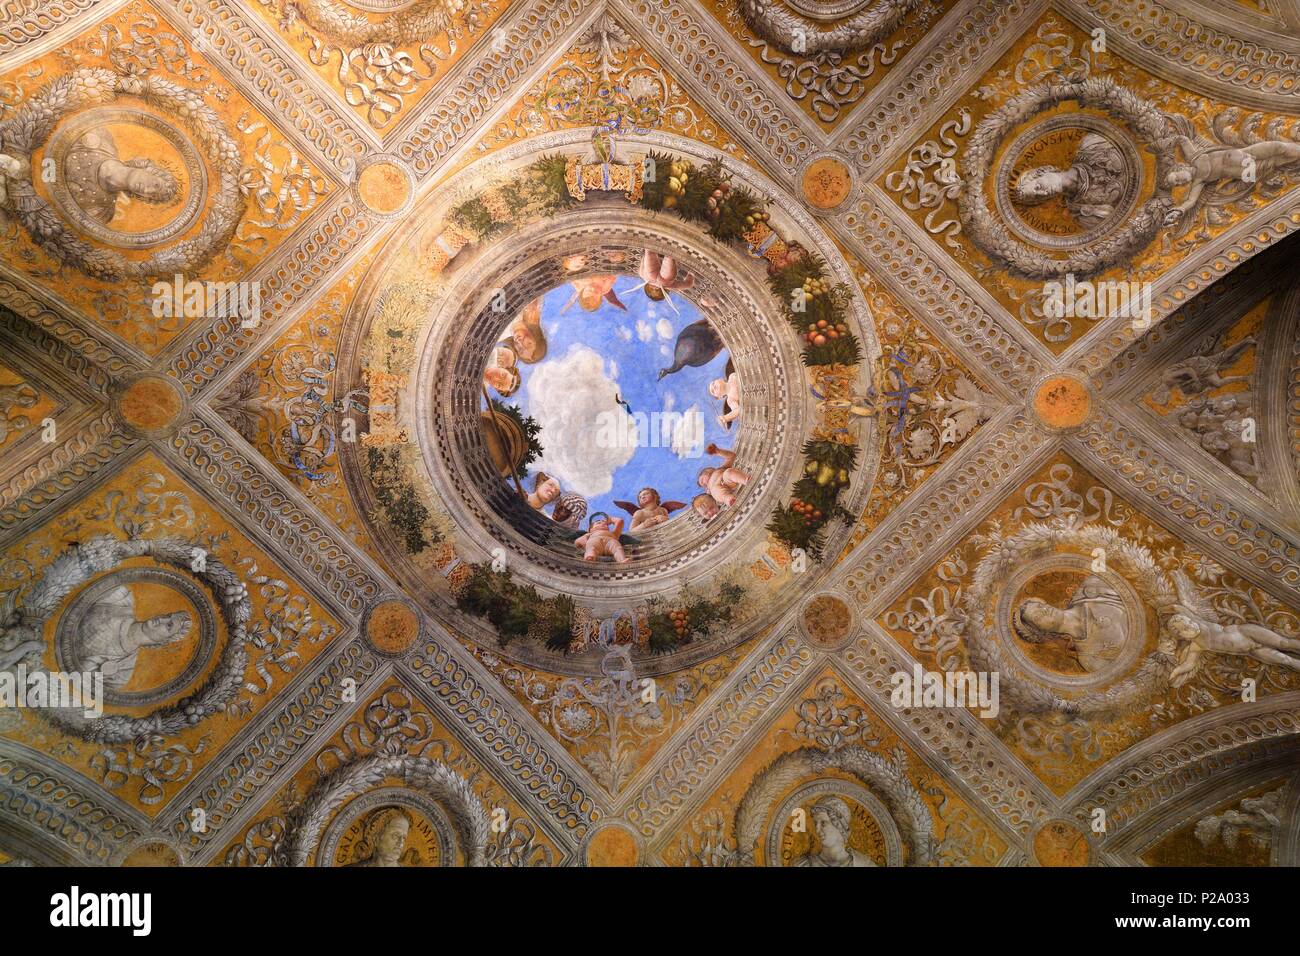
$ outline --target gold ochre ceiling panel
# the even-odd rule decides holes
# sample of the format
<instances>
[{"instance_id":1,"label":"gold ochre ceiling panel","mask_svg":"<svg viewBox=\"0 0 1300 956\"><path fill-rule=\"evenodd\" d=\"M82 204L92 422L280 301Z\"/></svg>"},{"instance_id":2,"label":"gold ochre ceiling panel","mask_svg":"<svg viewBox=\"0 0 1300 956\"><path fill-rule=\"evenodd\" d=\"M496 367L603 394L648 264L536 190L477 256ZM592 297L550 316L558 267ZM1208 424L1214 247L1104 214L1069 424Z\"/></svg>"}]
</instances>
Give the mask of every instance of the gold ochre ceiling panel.
<instances>
[{"instance_id":1,"label":"gold ochre ceiling panel","mask_svg":"<svg viewBox=\"0 0 1300 956\"><path fill-rule=\"evenodd\" d=\"M1265 866L1300 864L1300 248L1300 21L1291 2L956 0L22 0L0 30L0 795L0 864L249 866Z\"/></svg>"}]
</instances>

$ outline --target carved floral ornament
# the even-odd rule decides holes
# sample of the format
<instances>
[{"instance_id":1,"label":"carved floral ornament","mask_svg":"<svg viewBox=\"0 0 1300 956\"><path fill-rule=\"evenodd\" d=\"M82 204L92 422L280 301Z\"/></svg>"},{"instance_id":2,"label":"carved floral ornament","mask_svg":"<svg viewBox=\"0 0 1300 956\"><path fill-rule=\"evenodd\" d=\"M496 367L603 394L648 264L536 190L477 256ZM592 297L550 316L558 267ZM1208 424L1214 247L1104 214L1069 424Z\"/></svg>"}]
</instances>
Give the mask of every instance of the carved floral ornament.
<instances>
[{"instance_id":1,"label":"carved floral ornament","mask_svg":"<svg viewBox=\"0 0 1300 956\"><path fill-rule=\"evenodd\" d=\"M8 238L0 285L0 669L97 671L106 679L105 712L0 710L0 865L58 861L305 866L647 864L855 866L1295 861L1300 784L1292 769L1300 648L1295 592L1295 283L1257 253L1293 229L1300 144L1291 44L1283 20L1261 13L1237 31L1201 3L1027 5L976 0L778 0L592 5L572 0L268 0L200 6L30 1L0 28L0 234ZM658 473L612 490L627 517L568 484L553 502L526 459L558 439L530 426L528 337L542 327L557 361L572 344L558 324L624 329L679 386L692 359L720 343L717 376L673 411L698 401L747 480L657 495ZM154 278L237 276L264 280L269 322L239 333L199 315L148 343L133 307ZM1189 306L1133 344L1100 320L1085 336L1042 314L1037 288L1128 275ZM891 680L916 665L931 674L997 673L1001 710L892 704ZM185 487L176 524L102 520L89 509L135 493L169 513L145 456ZM622 557L575 545L603 509L626 523ZM621 352L610 406L645 414ZM1085 49L1095 25L1113 41L1103 57Z\"/></svg>"},{"instance_id":2,"label":"carved floral ornament","mask_svg":"<svg viewBox=\"0 0 1300 956\"><path fill-rule=\"evenodd\" d=\"M538 586L578 602L572 611L545 598L538 627L550 628L548 642L572 653L588 642L579 635L588 611L598 620L624 621L662 654L710 631L709 615L677 609L657 581L681 567L712 565L720 586L698 581L706 605L715 586L743 594L750 567L802 590L828 545L845 531L843 502L866 493L879 431L873 425L894 413L867 359L875 344L869 316L841 276L807 216L783 222L759 189L772 188L729 162L673 153L673 144L619 139L618 155L599 161L603 140L592 146L564 133L558 154L539 144L507 161L484 164L496 173L485 182L473 167L447 191L442 213L423 234L394 243L396 279L377 284L367 331L354 354L371 388L371 415L353 465L358 481L378 461L434 515L446 508L448 516L402 533L422 564L434 552L454 596L459 588ZM752 479L736 509L702 525L703 539L684 536L699 520L688 514L632 550L630 564L606 566L563 557L549 521L533 518L512 528L496 516L514 493L514 478L491 478L486 449L465 455L460 443L477 440L476 414L483 390L473 372L489 359L499 328L537 296L566 281L578 289L608 273L635 273L648 251L673 257L691 277L690 296L727 346L749 401L771 410L735 435L735 449ZM491 579L487 560L455 543L469 517L477 521L466 540L504 542L507 578ZM728 268L717 272L713 241L725 243ZM431 335L410 325L414 316L433 317ZM784 481L794 484L790 503L775 502ZM468 370L464 382L434 369ZM515 246L508 259L493 254L496 245ZM403 274L423 276L423 288L404 280ZM378 488L377 503L398 493ZM422 359L405 343L421 341ZM402 519L381 503L389 521ZM756 319L771 331L754 334ZM749 613L737 603L727 613Z\"/></svg>"},{"instance_id":3,"label":"carved floral ornament","mask_svg":"<svg viewBox=\"0 0 1300 956\"><path fill-rule=\"evenodd\" d=\"M241 187L242 161L239 149L219 117L199 93L158 75L123 75L100 69L83 69L61 76L25 102L16 115L0 122L0 206L6 205L23 229L55 258L96 279L112 281L140 280L196 271L228 245L245 213L246 199ZM128 258L117 251L94 246L84 241L34 188L31 156L46 145L60 121L98 106L116 103L121 98L134 98L178 118L191 138L200 145L219 179L198 233L142 260ZM190 174L197 179L201 172L197 167Z\"/></svg>"}]
</instances>

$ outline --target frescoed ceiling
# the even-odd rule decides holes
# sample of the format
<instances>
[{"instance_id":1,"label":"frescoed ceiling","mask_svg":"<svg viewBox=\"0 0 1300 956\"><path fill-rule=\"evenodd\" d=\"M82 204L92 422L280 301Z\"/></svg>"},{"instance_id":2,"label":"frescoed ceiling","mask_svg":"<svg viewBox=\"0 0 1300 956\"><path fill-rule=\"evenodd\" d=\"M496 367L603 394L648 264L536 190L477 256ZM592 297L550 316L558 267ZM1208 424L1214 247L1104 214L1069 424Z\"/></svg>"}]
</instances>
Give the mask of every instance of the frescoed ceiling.
<instances>
[{"instance_id":1,"label":"frescoed ceiling","mask_svg":"<svg viewBox=\"0 0 1300 956\"><path fill-rule=\"evenodd\" d=\"M1292 0L206 0L16 0L0 9L0 864L252 866L1031 866L1300 865L1300 238L1300 5Z\"/></svg>"}]
</instances>

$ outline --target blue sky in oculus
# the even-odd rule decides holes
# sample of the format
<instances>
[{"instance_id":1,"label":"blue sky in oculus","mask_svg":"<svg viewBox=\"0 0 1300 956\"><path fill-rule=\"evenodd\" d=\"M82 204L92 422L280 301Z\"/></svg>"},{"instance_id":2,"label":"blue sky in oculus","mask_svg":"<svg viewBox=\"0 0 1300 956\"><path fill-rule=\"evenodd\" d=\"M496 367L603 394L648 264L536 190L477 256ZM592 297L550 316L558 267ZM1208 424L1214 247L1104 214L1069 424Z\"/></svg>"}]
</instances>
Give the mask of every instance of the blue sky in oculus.
<instances>
[{"instance_id":1,"label":"blue sky in oculus","mask_svg":"<svg viewBox=\"0 0 1300 956\"><path fill-rule=\"evenodd\" d=\"M538 364L519 363L522 387L506 401L540 423L543 458L531 464L525 487L531 491L533 476L540 470L558 479L564 492L575 492L589 499L588 517L599 510L631 520L613 501L635 502L638 491L646 485L658 488L663 500L689 501L700 489L697 480L700 469L720 462L703 451L710 442L731 448L739 421L728 431L718 423L723 403L708 394L708 383L723 376L728 359L726 348L702 367L687 366L659 380L659 371L672 365L677 334L702 317L692 302L679 293L669 293L672 302L651 300L635 276L618 276L613 290L627 308L625 312L604 298L596 311L586 311L577 300L565 311L575 290L569 283L552 290L543 297L540 322L547 338L547 356Z\"/></svg>"}]
</instances>

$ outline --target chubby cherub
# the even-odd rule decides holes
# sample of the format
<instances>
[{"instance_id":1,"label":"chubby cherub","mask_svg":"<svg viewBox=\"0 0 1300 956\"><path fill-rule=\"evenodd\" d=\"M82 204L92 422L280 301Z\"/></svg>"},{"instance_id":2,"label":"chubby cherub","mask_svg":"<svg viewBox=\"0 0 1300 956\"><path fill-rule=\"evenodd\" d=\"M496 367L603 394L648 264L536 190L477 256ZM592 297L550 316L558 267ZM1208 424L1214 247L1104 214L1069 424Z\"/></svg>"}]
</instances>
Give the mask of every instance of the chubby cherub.
<instances>
[{"instance_id":1,"label":"chubby cherub","mask_svg":"<svg viewBox=\"0 0 1300 956\"><path fill-rule=\"evenodd\" d=\"M1177 688L1191 680L1199 670L1203 653L1208 652L1236 656L1246 656L1265 663L1278 665L1300 671L1300 639L1287 637L1261 625L1250 623L1221 624L1213 607L1200 596L1184 572L1175 572L1174 579L1180 601L1165 624L1167 638L1164 652L1171 652L1173 642L1178 645L1176 665L1170 674L1170 683Z\"/></svg>"},{"instance_id":2,"label":"chubby cherub","mask_svg":"<svg viewBox=\"0 0 1300 956\"><path fill-rule=\"evenodd\" d=\"M583 560L594 562L603 557L611 557L617 563L625 563L630 560L626 555L620 539L624 524L621 518L612 519L605 512L597 512L590 517L588 532L574 541L575 546L584 551Z\"/></svg>"},{"instance_id":3,"label":"chubby cherub","mask_svg":"<svg viewBox=\"0 0 1300 956\"><path fill-rule=\"evenodd\" d=\"M719 505L712 495L707 493L699 493L692 500L692 508L702 522L707 523L716 517L720 512Z\"/></svg>"},{"instance_id":4,"label":"chubby cherub","mask_svg":"<svg viewBox=\"0 0 1300 956\"><path fill-rule=\"evenodd\" d=\"M1279 169L1300 164L1300 143L1281 140L1265 140L1238 147L1218 145L1200 136L1186 117L1176 116L1170 119L1177 133L1176 140L1188 162L1174 168L1165 178L1169 187L1189 186L1185 198L1168 212L1166 224L1171 225L1192 210L1199 203L1206 188L1218 183L1242 183L1248 187L1263 181Z\"/></svg>"},{"instance_id":5,"label":"chubby cherub","mask_svg":"<svg viewBox=\"0 0 1300 956\"><path fill-rule=\"evenodd\" d=\"M723 413L718 418L719 423L726 429L730 429L731 423L741 416L740 382L732 365L729 361L724 377L711 381L708 387L708 392L714 398L723 401Z\"/></svg>"},{"instance_id":6,"label":"chubby cherub","mask_svg":"<svg viewBox=\"0 0 1300 956\"><path fill-rule=\"evenodd\" d=\"M720 448L711 442L706 449L706 453L723 458L723 464L718 467L707 467L700 470L697 483L712 496L719 506L730 507L735 503L737 491L751 479L748 473L734 466L736 455L733 451Z\"/></svg>"},{"instance_id":7,"label":"chubby cherub","mask_svg":"<svg viewBox=\"0 0 1300 956\"><path fill-rule=\"evenodd\" d=\"M680 269L672 256L663 256L648 249L644 253L638 275L642 282L646 295L656 301L663 301L668 291L690 289L694 284L694 277Z\"/></svg>"},{"instance_id":8,"label":"chubby cherub","mask_svg":"<svg viewBox=\"0 0 1300 956\"><path fill-rule=\"evenodd\" d=\"M648 531L668 521L671 513L685 506L685 502L673 501L663 502L657 489L650 487L644 487L638 493L636 505L625 501L616 501L615 504L632 515L629 531L633 533Z\"/></svg>"},{"instance_id":9,"label":"chubby cherub","mask_svg":"<svg viewBox=\"0 0 1300 956\"><path fill-rule=\"evenodd\" d=\"M607 302L622 311L626 311L626 307L613 287L618 277L614 275L596 275L570 281L574 292L559 314L565 314L577 302L585 311L594 312L600 309L603 303Z\"/></svg>"}]
</instances>

